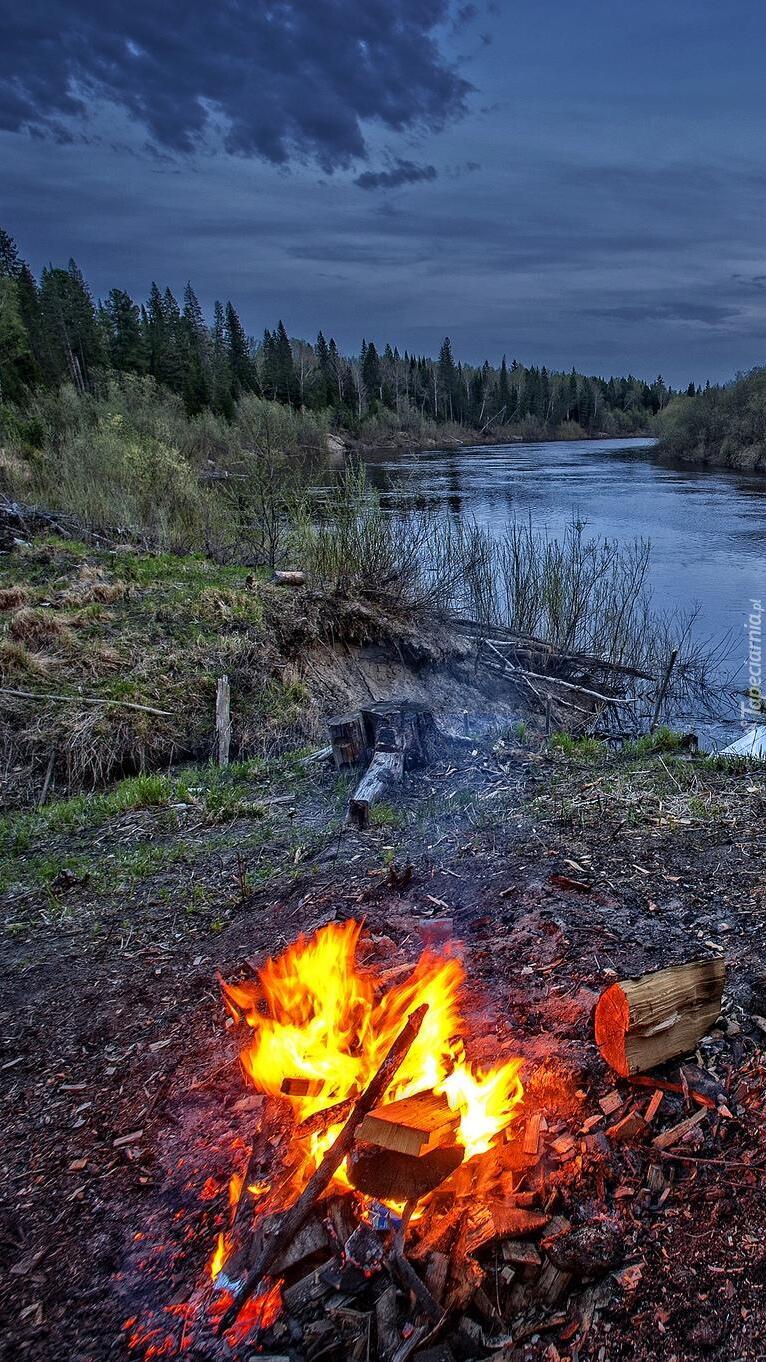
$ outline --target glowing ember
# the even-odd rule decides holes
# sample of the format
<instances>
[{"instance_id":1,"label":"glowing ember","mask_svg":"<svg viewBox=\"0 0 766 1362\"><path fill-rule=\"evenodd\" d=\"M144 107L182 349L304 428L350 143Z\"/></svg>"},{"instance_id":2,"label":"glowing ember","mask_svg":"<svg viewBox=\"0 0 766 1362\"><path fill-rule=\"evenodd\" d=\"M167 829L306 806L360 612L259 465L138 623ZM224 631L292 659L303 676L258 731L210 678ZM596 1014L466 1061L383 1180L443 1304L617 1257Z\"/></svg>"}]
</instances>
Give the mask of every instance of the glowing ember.
<instances>
[{"instance_id":1,"label":"glowing ember","mask_svg":"<svg viewBox=\"0 0 766 1362\"><path fill-rule=\"evenodd\" d=\"M362 1092L412 1011L425 1002L429 1006L421 1030L386 1095L388 1101L432 1089L443 1094L460 1119L455 1138L469 1157L485 1151L512 1119L522 1096L519 1059L509 1059L485 1071L467 1062L463 1040L465 1029L459 1007L459 992L465 975L458 957L424 952L409 977L386 990L379 974L356 963L362 924L352 921L328 924L309 939L302 936L281 955L266 962L252 982L224 985L225 1000L235 1018L244 1017L252 1033L241 1054L243 1069L258 1090L288 1099L300 1120ZM337 1125L312 1136L304 1175L308 1175L341 1127ZM338 1180L348 1186L342 1169Z\"/></svg>"}]
</instances>

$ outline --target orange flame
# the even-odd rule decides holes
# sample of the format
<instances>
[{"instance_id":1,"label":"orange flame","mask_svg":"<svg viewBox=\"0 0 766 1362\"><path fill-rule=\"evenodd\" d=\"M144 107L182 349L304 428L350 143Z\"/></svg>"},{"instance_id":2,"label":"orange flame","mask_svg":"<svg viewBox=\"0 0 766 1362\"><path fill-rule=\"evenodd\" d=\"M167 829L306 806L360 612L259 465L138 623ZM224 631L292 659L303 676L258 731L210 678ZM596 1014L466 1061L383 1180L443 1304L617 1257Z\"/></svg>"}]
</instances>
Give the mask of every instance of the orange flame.
<instances>
[{"instance_id":1,"label":"orange flame","mask_svg":"<svg viewBox=\"0 0 766 1362\"><path fill-rule=\"evenodd\" d=\"M373 1076L410 1013L424 1002L428 1007L421 1029L386 1095L386 1101L431 1089L444 1093L450 1106L461 1117L455 1139L465 1147L467 1157L484 1152L512 1119L523 1093L520 1077L521 1060L513 1058L484 1071L472 1065L465 1058L459 996L464 977L463 965L455 955L424 952L409 977L385 991L379 974L356 963L362 925L353 920L325 925L310 938L300 937L279 956L266 962L253 980L240 984L223 984L224 996L233 1016L245 1019L252 1031L241 1055L242 1066L256 1088L270 1095L287 1096L299 1120L360 1093ZM314 1165L338 1130L337 1126L312 1139L311 1160Z\"/></svg>"}]
</instances>

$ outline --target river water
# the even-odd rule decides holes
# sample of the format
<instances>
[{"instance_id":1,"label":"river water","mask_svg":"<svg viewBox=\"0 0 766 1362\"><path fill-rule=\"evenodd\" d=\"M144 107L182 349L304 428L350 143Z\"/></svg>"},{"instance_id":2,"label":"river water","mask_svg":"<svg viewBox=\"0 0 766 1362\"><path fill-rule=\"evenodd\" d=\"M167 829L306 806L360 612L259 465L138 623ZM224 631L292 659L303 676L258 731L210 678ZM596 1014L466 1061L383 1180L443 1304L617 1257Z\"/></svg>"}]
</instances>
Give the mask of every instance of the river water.
<instances>
[{"instance_id":1,"label":"river water","mask_svg":"<svg viewBox=\"0 0 766 1362\"><path fill-rule=\"evenodd\" d=\"M748 684L748 620L762 595L766 604L766 477L667 465L653 457L652 443L644 438L483 446L409 453L384 451L367 457L368 474L389 506L405 500L471 519L500 534L511 519L531 519L534 526L560 535L574 516L587 523L589 533L624 542L639 538L651 541L650 584L657 609L686 611L699 606L696 633L726 647L726 674L742 688Z\"/></svg>"}]
</instances>

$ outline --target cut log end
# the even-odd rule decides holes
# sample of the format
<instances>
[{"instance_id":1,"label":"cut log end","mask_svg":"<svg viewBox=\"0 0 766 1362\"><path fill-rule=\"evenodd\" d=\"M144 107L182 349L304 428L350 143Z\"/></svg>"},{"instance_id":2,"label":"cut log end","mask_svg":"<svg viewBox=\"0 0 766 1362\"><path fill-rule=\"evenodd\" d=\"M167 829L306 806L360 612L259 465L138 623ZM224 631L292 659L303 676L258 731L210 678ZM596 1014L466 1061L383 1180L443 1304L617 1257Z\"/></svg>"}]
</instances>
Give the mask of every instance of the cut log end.
<instances>
[{"instance_id":1,"label":"cut log end","mask_svg":"<svg viewBox=\"0 0 766 1362\"><path fill-rule=\"evenodd\" d=\"M613 984L602 994L595 1011L595 1038L604 1059L613 1069L624 1077L643 1072L657 1065L692 1052L719 1015L725 975L725 963L720 957L690 962Z\"/></svg>"}]
</instances>

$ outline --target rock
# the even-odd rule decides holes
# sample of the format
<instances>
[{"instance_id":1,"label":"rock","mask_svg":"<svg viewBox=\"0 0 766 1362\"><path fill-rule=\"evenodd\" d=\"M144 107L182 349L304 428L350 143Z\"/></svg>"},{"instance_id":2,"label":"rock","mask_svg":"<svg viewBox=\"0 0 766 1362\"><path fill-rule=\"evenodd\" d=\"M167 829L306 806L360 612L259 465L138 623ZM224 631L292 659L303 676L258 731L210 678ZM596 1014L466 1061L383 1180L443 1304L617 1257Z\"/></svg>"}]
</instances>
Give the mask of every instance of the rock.
<instances>
[{"instance_id":1,"label":"rock","mask_svg":"<svg viewBox=\"0 0 766 1362\"><path fill-rule=\"evenodd\" d=\"M622 1235L611 1225L601 1222L596 1223L575 1228L543 1242L543 1246L552 1262L562 1270L583 1277L592 1277L604 1274L623 1260L624 1246Z\"/></svg>"}]
</instances>

